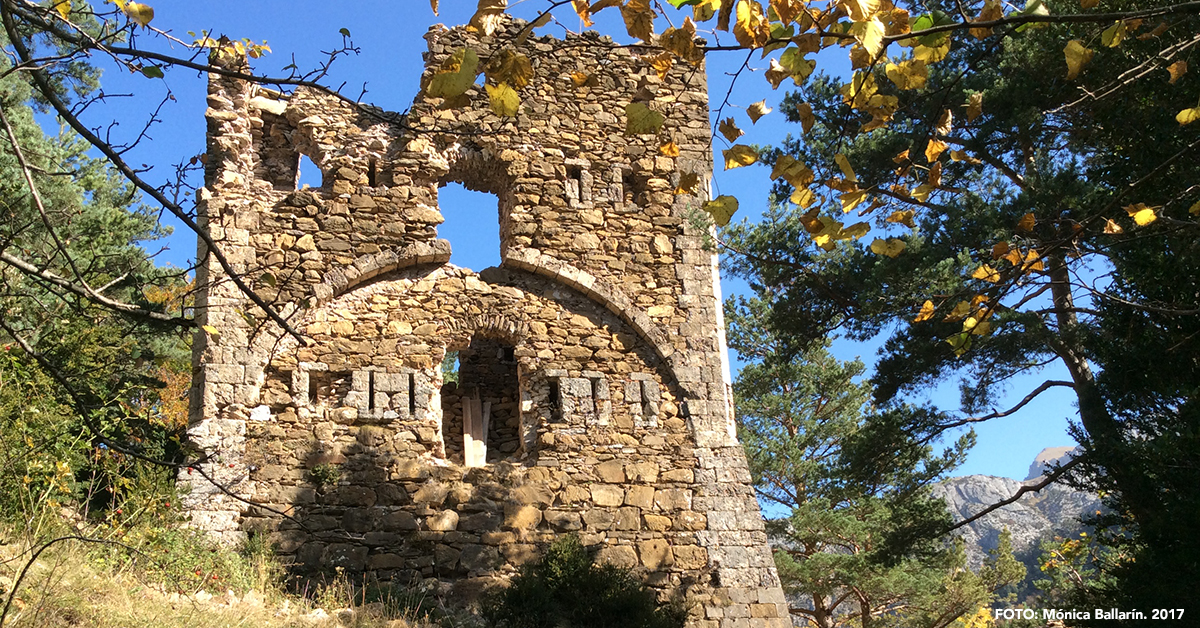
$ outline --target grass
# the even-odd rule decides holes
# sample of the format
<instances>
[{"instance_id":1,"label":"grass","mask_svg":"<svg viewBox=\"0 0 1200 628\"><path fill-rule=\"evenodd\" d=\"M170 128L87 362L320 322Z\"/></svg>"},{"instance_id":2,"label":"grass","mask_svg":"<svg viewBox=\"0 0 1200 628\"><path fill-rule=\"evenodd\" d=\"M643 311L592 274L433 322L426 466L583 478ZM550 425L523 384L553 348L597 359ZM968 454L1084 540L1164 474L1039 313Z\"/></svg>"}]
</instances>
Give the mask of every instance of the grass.
<instances>
[{"instance_id":1,"label":"grass","mask_svg":"<svg viewBox=\"0 0 1200 628\"><path fill-rule=\"evenodd\" d=\"M282 571L262 546L241 552L199 544L191 531L177 529L137 535L126 533L121 545L71 540L53 544L30 563L31 544L23 541L0 546L0 610L8 599L20 572L29 566L5 617L0 617L1 628L285 628L443 628L462 624L462 619L439 614L433 599L398 589L362 589L339 577L306 597L286 592L282 585ZM184 564L201 555L208 559L200 570Z\"/></svg>"}]
</instances>

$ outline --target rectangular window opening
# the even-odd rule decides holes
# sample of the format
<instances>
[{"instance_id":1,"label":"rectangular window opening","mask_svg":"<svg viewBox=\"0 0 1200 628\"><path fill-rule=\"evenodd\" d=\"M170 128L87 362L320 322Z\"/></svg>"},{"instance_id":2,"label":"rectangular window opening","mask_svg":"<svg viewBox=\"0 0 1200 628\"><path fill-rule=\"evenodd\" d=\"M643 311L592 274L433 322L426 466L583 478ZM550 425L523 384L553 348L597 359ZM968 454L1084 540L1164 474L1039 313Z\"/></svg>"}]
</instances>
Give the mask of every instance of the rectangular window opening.
<instances>
[{"instance_id":1,"label":"rectangular window opening","mask_svg":"<svg viewBox=\"0 0 1200 628\"><path fill-rule=\"evenodd\" d=\"M369 158L368 177L368 185L374 188L377 184L377 163L375 158Z\"/></svg>"}]
</instances>

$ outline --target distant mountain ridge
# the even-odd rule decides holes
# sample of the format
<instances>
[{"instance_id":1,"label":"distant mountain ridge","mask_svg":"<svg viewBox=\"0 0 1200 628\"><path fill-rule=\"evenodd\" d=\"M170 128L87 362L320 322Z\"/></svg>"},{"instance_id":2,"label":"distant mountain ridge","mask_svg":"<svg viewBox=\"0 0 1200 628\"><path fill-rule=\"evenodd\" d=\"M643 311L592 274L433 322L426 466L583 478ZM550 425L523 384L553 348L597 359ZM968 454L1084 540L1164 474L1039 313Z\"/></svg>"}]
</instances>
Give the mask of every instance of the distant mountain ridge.
<instances>
[{"instance_id":1,"label":"distant mountain ridge","mask_svg":"<svg viewBox=\"0 0 1200 628\"><path fill-rule=\"evenodd\" d=\"M1101 507L1098 496L1055 483L1036 492L1027 494L1013 504L1009 504L962 528L957 532L965 540L969 563L973 567L979 567L988 551L997 547L1000 532L1007 527L1011 532L1014 552L1019 556L1035 554L1039 540L1057 535L1075 535L1083 528L1078 520L1081 515L1093 513ZM1035 457L1025 481L985 475L975 475L952 478L935 485L934 494L944 499L955 521L961 521L1000 501L1011 498L1022 486L1037 483L1050 467L1068 461L1075 451L1074 447L1053 447L1045 449Z\"/></svg>"}]
</instances>

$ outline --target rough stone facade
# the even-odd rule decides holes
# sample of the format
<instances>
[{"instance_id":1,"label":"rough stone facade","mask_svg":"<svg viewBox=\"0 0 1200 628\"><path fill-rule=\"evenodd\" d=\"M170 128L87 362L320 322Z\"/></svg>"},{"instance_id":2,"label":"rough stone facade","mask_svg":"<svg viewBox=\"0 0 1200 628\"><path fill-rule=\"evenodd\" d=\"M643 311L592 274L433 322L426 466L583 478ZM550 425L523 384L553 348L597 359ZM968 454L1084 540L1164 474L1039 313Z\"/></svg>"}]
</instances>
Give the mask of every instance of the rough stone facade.
<instances>
[{"instance_id":1,"label":"rough stone facade","mask_svg":"<svg viewBox=\"0 0 1200 628\"><path fill-rule=\"evenodd\" d=\"M185 500L195 525L232 540L252 529L267 533L298 574L343 570L383 580L435 580L463 600L510 575L558 535L574 531L606 561L636 569L666 595L682 595L692 610L692 625L708 628L760 628L791 625L742 450L735 437L716 258L702 247L704 233L687 219L705 194L672 194L682 173L711 174L707 90L703 68L676 65L664 81L634 49L588 34L561 41L534 36L521 45L535 67L517 118L499 118L489 111L483 89L472 89L467 107L448 111L422 96L403 117L302 89L288 97L226 76L210 78L206 185L199 193L200 216L240 277L284 314L303 342L268 321L202 248L197 317L208 331L196 339L191 441L211 458L182 476L191 488ZM450 181L498 196L502 264L478 274L449 264L450 243L437 239L437 224L454 219L453 208L438 208L438 188ZM428 33L427 75L455 50L469 45L483 60L526 26L514 20L490 36L436 26ZM625 108L637 91L667 118L660 135L625 136ZM299 156L308 155L323 173L321 188L297 190ZM459 382L444 384L441 366L447 351L459 351ZM668 139L678 144L679 157L661 156L659 146ZM592 73L596 82L576 88L572 72Z\"/></svg>"}]
</instances>

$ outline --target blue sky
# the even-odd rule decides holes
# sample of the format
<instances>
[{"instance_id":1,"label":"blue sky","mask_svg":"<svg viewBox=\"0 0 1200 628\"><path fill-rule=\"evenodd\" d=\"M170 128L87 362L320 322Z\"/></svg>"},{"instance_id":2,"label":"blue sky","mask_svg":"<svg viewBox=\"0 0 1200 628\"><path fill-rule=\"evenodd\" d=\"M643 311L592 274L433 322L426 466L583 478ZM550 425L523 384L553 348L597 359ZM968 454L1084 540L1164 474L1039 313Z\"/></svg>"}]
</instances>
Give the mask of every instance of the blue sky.
<instances>
[{"instance_id":1,"label":"blue sky","mask_svg":"<svg viewBox=\"0 0 1200 628\"><path fill-rule=\"evenodd\" d=\"M153 25L189 42L188 30L266 42L274 52L253 62L257 73L282 76L289 64L304 69L315 67L344 42L339 29L347 29L358 52L337 60L324 82L355 98L366 88L361 100L395 111L406 110L417 92L427 29L434 23L457 24L467 21L474 9L474 0L441 0L441 16L434 16L425 0L347 2L296 0L286 2L209 0L204 2L150 1L156 15ZM159 185L172 179L174 166L204 152L205 78L194 71L170 70L162 81L112 68L103 77L104 90L114 96L84 121L98 128L114 117L122 123L111 130L115 137L131 139L163 99L168 99L146 141L134 148L126 158L132 163L154 167L146 178ZM1056 388L1015 416L976 426L980 441L959 474L981 473L1023 479L1034 456L1043 448L1073 444L1066 432L1067 418L1075 415L1070 391ZM453 263L478 270L498 263L498 225L494 198L452 186L442 192L440 203L447 220L438 233L454 244ZM769 114L752 126L741 108L761 99L774 109L787 90L772 91L760 74L767 66L754 55L747 70L738 80L735 93L720 117L734 116L747 134L743 141L771 145L797 129L785 123L779 113ZM755 220L766 203L769 179L762 168L753 167L715 174L714 193L738 196L741 209L736 219ZM730 87L730 77L746 59L745 53L725 52L711 54L707 63L711 98L716 108ZM180 230L168 240L159 262L186 265L195 253L194 235ZM878 345L837 342L834 351L843 359L860 357L870 365ZM957 385L949 381L930 393L934 403L957 408ZM512 13L528 18L547 3L538 0L513 1ZM578 20L564 14L562 24L550 24L538 34L561 35L564 27L579 30ZM610 35L624 32L614 9L596 27ZM820 59L827 67L845 71L844 50L834 49ZM1009 401L1016 401L1044 377L1014 383ZM725 279L722 290L727 295L745 290L742 283ZM302 182L320 184L311 171L302 167ZM1049 373L1042 375L1065 380L1064 374ZM715 151L727 147L718 137ZM178 46L175 54L187 54Z\"/></svg>"}]
</instances>

